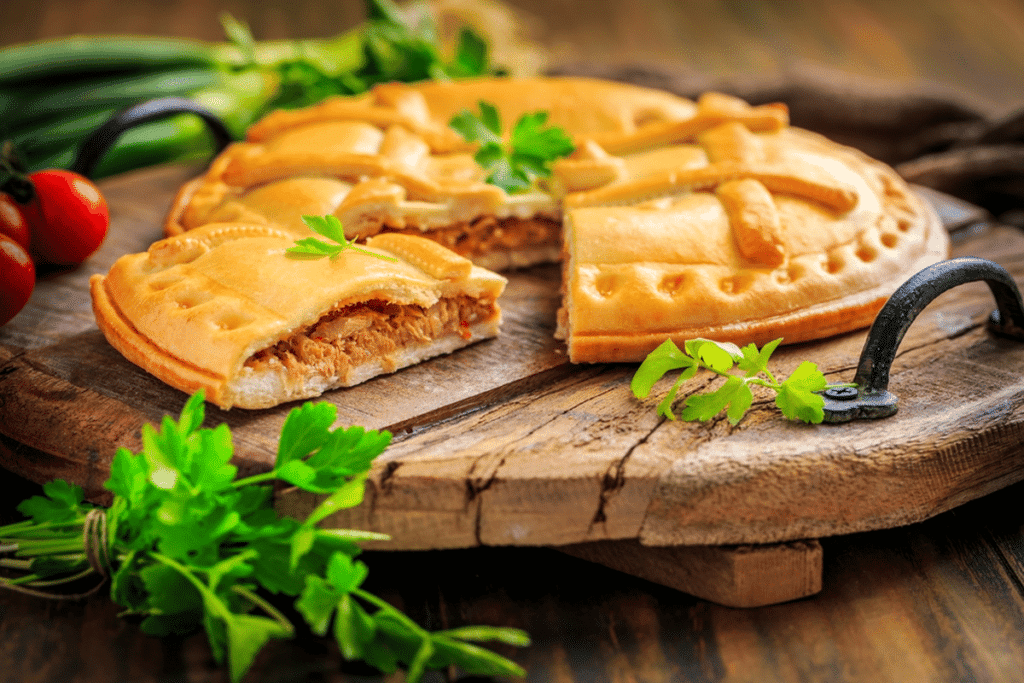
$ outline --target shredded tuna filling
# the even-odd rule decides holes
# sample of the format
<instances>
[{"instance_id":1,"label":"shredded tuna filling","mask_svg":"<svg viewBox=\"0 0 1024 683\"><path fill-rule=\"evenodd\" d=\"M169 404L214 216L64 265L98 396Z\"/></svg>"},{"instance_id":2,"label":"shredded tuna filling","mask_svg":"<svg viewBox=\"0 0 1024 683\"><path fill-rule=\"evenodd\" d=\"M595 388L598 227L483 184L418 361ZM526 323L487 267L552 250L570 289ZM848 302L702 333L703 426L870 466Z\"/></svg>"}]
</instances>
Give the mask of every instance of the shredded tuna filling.
<instances>
[{"instance_id":1,"label":"shredded tuna filling","mask_svg":"<svg viewBox=\"0 0 1024 683\"><path fill-rule=\"evenodd\" d=\"M561 222L555 219L539 216L529 218L509 217L499 219L493 216L485 216L468 223L459 223L446 227L424 232L416 228L402 229L383 228L387 231L426 236L460 255L470 259L497 251L506 251L526 247L556 246L561 245Z\"/></svg>"},{"instance_id":2,"label":"shredded tuna filling","mask_svg":"<svg viewBox=\"0 0 1024 683\"><path fill-rule=\"evenodd\" d=\"M470 325L490 319L495 313L495 301L481 301L464 295L440 300L428 309L414 305L399 305L375 300L342 307L323 316L315 325L255 354L246 361L246 366L258 369L263 365L281 363L287 371L305 374L310 367L315 368L317 374L345 377L350 369L374 360L380 361L386 372L394 371L394 354L398 349L429 342L455 333L468 340Z\"/></svg>"}]
</instances>

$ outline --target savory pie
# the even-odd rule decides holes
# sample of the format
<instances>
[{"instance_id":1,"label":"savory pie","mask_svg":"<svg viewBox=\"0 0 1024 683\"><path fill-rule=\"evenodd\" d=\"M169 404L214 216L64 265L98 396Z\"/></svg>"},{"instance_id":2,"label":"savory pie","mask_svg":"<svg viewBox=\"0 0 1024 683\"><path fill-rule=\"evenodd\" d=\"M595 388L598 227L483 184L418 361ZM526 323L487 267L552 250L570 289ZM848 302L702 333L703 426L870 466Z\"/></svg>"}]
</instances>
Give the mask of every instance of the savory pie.
<instances>
[{"instance_id":1,"label":"savory pie","mask_svg":"<svg viewBox=\"0 0 1024 683\"><path fill-rule=\"evenodd\" d=\"M271 113L215 159L205 174L182 187L166 220L168 240L120 263L93 284L102 328L128 356L182 388L205 386L221 405L262 406L346 385L496 332L501 277L487 271L561 260L564 294L556 328L572 362L638 361L664 340L703 337L759 345L781 336L788 343L817 339L866 326L896 287L919 269L948 256L948 237L934 214L892 169L852 149L789 125L787 108L779 103L757 106L713 92L694 101L631 85L578 78L535 78L383 85L362 96L333 98L309 108ZM453 115L482 101L495 105L506 127L526 112L544 111L574 139L575 152L553 164L553 176L525 193L509 193L487 182L473 156L474 148L447 126ZM348 235L380 249L402 251L403 265L386 267L372 257L348 255L336 262L296 263L279 256L286 243L310 234L302 215L338 216ZM297 353L315 342L323 329L341 341L353 334L386 337L386 353L371 342L357 354L320 365L320 351ZM407 340L382 331L392 312L418 329L444 319L440 331ZM256 259L236 256L244 241L259 245ZM252 288L270 299L249 299Z\"/></svg>"},{"instance_id":2,"label":"savory pie","mask_svg":"<svg viewBox=\"0 0 1024 683\"><path fill-rule=\"evenodd\" d=\"M503 277L478 267L434 242L418 236L388 234L369 239L361 252L349 248L335 258L303 259L285 253L296 242L292 234L263 225L214 224L154 243L147 252L120 257L106 276L95 274L90 283L96 319L106 337L124 356L168 384L189 393L204 389L207 400L221 407L265 408L289 401L317 396L328 389L352 385L497 335L501 316L497 300L506 282Z\"/></svg>"}]
</instances>

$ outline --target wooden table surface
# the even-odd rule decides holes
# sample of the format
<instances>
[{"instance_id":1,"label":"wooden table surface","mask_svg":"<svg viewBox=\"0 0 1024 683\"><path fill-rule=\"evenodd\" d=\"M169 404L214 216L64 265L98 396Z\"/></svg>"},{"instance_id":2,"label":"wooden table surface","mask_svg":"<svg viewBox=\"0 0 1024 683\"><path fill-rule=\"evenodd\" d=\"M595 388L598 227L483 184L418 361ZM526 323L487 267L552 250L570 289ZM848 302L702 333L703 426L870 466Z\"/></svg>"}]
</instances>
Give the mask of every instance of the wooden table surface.
<instances>
[{"instance_id":1,"label":"wooden table surface","mask_svg":"<svg viewBox=\"0 0 1024 683\"><path fill-rule=\"evenodd\" d=\"M370 586L428 628L479 622L527 628L535 640L530 649L505 651L529 670L529 681L880 681L1020 681L1024 656L1024 485L1015 485L921 523L897 529L824 539L823 591L810 599L755 609L726 608L543 548L505 548L368 554ZM551 63L642 63L699 74L709 80L774 76L806 68L884 79L898 85L937 84L983 102L996 114L1024 106L1024 3L1004 0L970 3L942 0L899 3L871 0L832 2L724 2L517 0L510 4L531 16L533 32ZM214 664L203 635L155 640L144 635L102 595L80 602L47 602L21 595L0 593L0 682L227 681L226 671ZM329 35L360 20L362 2L164 0L40 0L29 4L4 0L0 44L73 33L145 33L220 38L217 16L223 9L248 22L258 38ZM343 661L328 641L305 637L269 646L246 680L251 682L392 680ZM38 490L36 485L0 471L0 515L11 519L15 503Z\"/></svg>"}]
</instances>

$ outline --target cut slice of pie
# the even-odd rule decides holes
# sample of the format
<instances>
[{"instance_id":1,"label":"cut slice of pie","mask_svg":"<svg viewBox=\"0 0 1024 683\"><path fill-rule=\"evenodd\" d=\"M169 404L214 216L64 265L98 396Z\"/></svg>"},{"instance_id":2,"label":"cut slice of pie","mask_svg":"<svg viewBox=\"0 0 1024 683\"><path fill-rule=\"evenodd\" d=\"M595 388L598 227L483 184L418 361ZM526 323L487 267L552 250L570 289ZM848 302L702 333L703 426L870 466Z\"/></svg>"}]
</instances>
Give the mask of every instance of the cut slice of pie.
<instances>
[{"instance_id":1,"label":"cut slice of pie","mask_svg":"<svg viewBox=\"0 0 1024 683\"><path fill-rule=\"evenodd\" d=\"M106 276L94 274L90 283L97 323L111 344L130 360L161 380L190 394L204 388L207 400L221 407L263 408L298 399L314 397L331 388L350 386L497 335L501 316L497 300L507 281L423 237L389 234L369 240L364 253L349 248L333 259L301 259L285 253L295 242L294 235L267 226L218 223L154 243L147 252L120 257Z\"/></svg>"}]
</instances>

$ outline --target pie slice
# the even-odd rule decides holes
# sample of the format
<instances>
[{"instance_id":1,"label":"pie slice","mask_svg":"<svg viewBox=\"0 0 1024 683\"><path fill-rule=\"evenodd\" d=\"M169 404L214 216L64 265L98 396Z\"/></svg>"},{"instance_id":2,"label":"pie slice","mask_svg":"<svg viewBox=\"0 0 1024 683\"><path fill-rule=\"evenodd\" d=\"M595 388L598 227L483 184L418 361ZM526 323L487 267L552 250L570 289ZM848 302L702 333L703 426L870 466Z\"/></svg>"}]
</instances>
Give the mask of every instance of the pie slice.
<instances>
[{"instance_id":1,"label":"pie slice","mask_svg":"<svg viewBox=\"0 0 1024 683\"><path fill-rule=\"evenodd\" d=\"M296 238L281 229L237 223L216 223L156 242L145 253L122 256L106 275L93 275L90 284L97 323L110 343L130 360L168 384L191 394L204 388L207 400L221 407L265 408L289 401L314 397L331 388L350 386L497 335L501 316L497 301L506 279L479 267L424 237L384 234L367 241L364 253L349 248L333 259L302 259L285 254Z\"/></svg>"}]
</instances>

